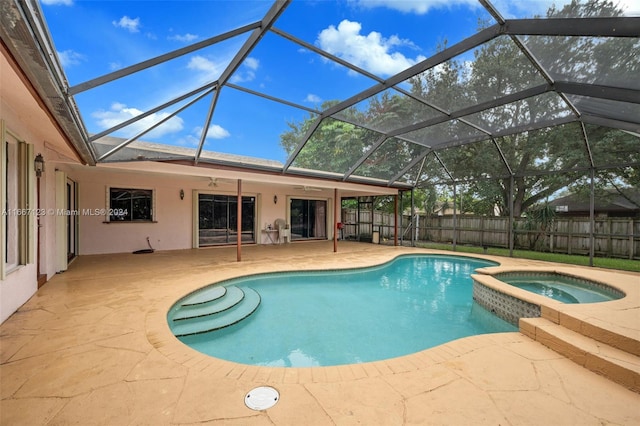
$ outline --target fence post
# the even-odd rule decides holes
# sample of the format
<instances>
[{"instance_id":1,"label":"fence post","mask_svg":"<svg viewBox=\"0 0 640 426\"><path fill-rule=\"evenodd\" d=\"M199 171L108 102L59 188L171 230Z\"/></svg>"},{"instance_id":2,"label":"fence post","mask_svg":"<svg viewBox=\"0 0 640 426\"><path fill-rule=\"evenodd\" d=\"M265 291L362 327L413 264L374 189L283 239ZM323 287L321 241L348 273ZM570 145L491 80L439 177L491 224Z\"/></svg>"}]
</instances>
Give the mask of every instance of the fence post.
<instances>
[{"instance_id":1,"label":"fence post","mask_svg":"<svg viewBox=\"0 0 640 426\"><path fill-rule=\"evenodd\" d=\"M607 251L606 256L608 257L612 257L613 250L612 237L612 220L611 218L607 218L608 227L607 234Z\"/></svg>"},{"instance_id":2,"label":"fence post","mask_svg":"<svg viewBox=\"0 0 640 426\"><path fill-rule=\"evenodd\" d=\"M632 260L634 259L634 251L635 247L634 240L634 219L630 218L632 219L629 219L629 259Z\"/></svg>"},{"instance_id":3,"label":"fence post","mask_svg":"<svg viewBox=\"0 0 640 426\"><path fill-rule=\"evenodd\" d=\"M456 184L454 181L453 186L453 232L452 239L453 251L456 251L457 239L457 223L456 194Z\"/></svg>"},{"instance_id":4,"label":"fence post","mask_svg":"<svg viewBox=\"0 0 640 426\"><path fill-rule=\"evenodd\" d=\"M571 218L570 217L568 221L567 238L568 243L567 248L567 254L571 255L572 253L572 243L573 223L573 219Z\"/></svg>"}]
</instances>

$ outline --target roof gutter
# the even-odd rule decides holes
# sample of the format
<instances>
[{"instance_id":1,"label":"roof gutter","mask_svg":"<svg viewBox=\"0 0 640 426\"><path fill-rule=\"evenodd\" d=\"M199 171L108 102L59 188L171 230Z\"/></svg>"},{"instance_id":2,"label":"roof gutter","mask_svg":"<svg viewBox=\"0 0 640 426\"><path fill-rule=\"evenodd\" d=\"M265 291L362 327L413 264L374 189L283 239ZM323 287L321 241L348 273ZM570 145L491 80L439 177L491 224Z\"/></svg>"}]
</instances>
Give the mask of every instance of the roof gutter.
<instances>
[{"instance_id":1,"label":"roof gutter","mask_svg":"<svg viewBox=\"0 0 640 426\"><path fill-rule=\"evenodd\" d=\"M11 1L0 1L0 39L21 74L30 85L30 90L34 91L46 112L60 131L67 143L75 152L83 164L96 165L95 153L88 143L88 139L83 122L75 104L66 92L67 84L40 9L37 3L27 0L13 0Z\"/></svg>"}]
</instances>

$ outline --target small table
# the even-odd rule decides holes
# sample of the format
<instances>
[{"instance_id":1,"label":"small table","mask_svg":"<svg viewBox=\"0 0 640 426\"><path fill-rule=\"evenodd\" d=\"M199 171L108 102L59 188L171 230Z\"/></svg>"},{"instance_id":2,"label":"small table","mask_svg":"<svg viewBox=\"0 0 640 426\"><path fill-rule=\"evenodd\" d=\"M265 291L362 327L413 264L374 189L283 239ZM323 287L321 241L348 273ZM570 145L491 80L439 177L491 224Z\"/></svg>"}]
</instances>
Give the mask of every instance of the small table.
<instances>
[{"instance_id":1,"label":"small table","mask_svg":"<svg viewBox=\"0 0 640 426\"><path fill-rule=\"evenodd\" d=\"M262 229L262 233L266 234L271 244L276 244L274 237L277 239L278 238L275 234L279 233L278 229L270 229L266 228L268 229Z\"/></svg>"}]
</instances>

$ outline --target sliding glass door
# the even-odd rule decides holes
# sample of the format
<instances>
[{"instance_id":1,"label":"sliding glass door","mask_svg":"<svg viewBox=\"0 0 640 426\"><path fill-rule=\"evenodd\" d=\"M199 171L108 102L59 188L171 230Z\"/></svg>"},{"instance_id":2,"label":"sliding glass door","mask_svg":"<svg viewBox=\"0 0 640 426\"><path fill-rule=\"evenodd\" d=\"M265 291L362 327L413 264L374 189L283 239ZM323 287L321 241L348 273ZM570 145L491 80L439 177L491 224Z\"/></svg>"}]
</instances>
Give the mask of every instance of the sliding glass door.
<instances>
[{"instance_id":1,"label":"sliding glass door","mask_svg":"<svg viewBox=\"0 0 640 426\"><path fill-rule=\"evenodd\" d=\"M237 243L237 196L205 194L199 194L198 202L199 246L204 246L228 244L233 244ZM255 243L255 197L242 197L242 243Z\"/></svg>"},{"instance_id":2,"label":"sliding glass door","mask_svg":"<svg viewBox=\"0 0 640 426\"><path fill-rule=\"evenodd\" d=\"M327 204L326 200L317 200L291 199L290 217L291 231L291 240L314 239L326 239L327 235L326 222L326 214Z\"/></svg>"}]
</instances>

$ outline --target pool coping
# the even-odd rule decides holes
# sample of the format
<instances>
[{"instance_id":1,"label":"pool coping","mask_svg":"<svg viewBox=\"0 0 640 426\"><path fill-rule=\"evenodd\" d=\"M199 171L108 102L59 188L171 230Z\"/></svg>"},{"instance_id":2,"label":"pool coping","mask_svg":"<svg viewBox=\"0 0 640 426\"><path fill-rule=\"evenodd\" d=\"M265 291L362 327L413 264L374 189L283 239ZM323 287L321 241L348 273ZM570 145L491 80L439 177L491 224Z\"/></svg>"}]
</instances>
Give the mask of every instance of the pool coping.
<instances>
[{"instance_id":1,"label":"pool coping","mask_svg":"<svg viewBox=\"0 0 640 426\"><path fill-rule=\"evenodd\" d=\"M497 262L499 266L490 266L477 269L472 277L517 297L540 304L542 316L558 324L577 321L589 323L601 316L597 313L631 308L637 308L640 304L640 290L630 282L638 277L629 274L628 279L614 271L590 270L581 271L572 266L501 266L507 259L488 255L475 255L419 249L405 249L400 252L391 252L382 262L369 260L368 264L342 268L328 268L305 265L299 271L348 270L380 266L402 256L417 254L473 258ZM272 367L248 365L225 360L206 355L189 347L173 335L167 321L167 313L176 301L205 286L244 276L274 273L292 272L291 268L280 268L272 264L256 263L251 265L251 273L240 273L236 270L222 270L213 281L197 280L179 287L151 306L146 315L145 330L148 341L161 353L168 358L187 367L209 372L219 377L233 377L261 383L267 380L279 382L288 380L297 383L311 383L334 382L339 371L355 370L366 376L369 370L375 375L403 371L414 371L433 363L430 353L433 349L478 336L471 336L411 354L384 360L335 366L305 367ZM494 278L493 274L508 272L533 272L554 272L592 281L595 274L598 281L619 289L627 295L623 298L611 301L579 305L568 305L509 285ZM621 333L635 351L640 341L640 331L631 329L627 336L624 331L601 324L592 324L597 329L609 333ZM620 281L612 283L615 278ZM607 305L603 312L603 305Z\"/></svg>"},{"instance_id":2,"label":"pool coping","mask_svg":"<svg viewBox=\"0 0 640 426\"><path fill-rule=\"evenodd\" d=\"M472 275L474 286L478 284L493 291L538 307L540 311L540 317L570 329L581 333L596 340L629 353L640 356L640 331L625 327L621 327L613 324L605 319L627 312L638 317L638 304L640 300L640 288L637 277L614 276L603 271L579 270L572 267L552 267L509 267L485 268ZM596 283L610 287L624 294L623 298L600 302L577 304L566 304L544 296L533 293L509 284L500 280L494 276L508 273L541 273L556 274ZM520 322L520 330L526 334L522 327ZM613 278L618 281L612 282Z\"/></svg>"},{"instance_id":3,"label":"pool coping","mask_svg":"<svg viewBox=\"0 0 640 426\"><path fill-rule=\"evenodd\" d=\"M0 423L15 424L154 424L158 425L228 423L248 425L351 424L600 424L640 424L637 406L640 391L615 381L600 371L587 368L600 348L590 344L578 353L583 359L574 359L547 337L556 325L539 317L526 332L494 333L463 338L411 355L378 362L330 367L288 368L245 366L202 356L176 343L176 338L150 322L167 323L161 312L150 312L190 288L250 272L369 265L385 262L401 253L456 254L421 248L395 247L342 241L336 254L331 243L312 242L271 247L253 246L246 248L242 262L236 262L236 247L201 250L159 251L150 257L129 254L80 256L64 274L58 274L2 326ZM245 394L257 386L274 386L282 397L276 406L258 412L245 406ZM640 303L614 313L607 325L637 329ZM553 266L541 261L492 256L477 256L509 266ZM637 286L640 274L621 271L604 272L611 282L625 280ZM588 320L595 324L608 320L608 311L599 308ZM576 267L588 274L600 274L599 268ZM620 359L615 352L607 351L608 359ZM639 356L628 362L640 366Z\"/></svg>"}]
</instances>

